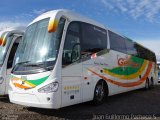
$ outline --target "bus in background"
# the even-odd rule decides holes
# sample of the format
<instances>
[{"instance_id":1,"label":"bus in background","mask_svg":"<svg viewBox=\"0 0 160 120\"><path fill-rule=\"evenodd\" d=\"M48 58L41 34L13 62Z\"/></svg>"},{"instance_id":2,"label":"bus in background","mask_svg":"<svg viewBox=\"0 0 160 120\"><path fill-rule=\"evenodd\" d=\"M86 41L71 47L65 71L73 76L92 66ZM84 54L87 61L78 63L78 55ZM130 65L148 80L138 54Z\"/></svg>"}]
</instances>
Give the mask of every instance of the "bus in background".
<instances>
[{"instance_id":1,"label":"bus in background","mask_svg":"<svg viewBox=\"0 0 160 120\"><path fill-rule=\"evenodd\" d=\"M160 62L157 62L157 65L158 69L157 67L158 71L158 83L160 83Z\"/></svg>"},{"instance_id":2,"label":"bus in background","mask_svg":"<svg viewBox=\"0 0 160 120\"><path fill-rule=\"evenodd\" d=\"M156 58L154 53L148 49L137 43L108 29L102 25L94 21L77 14L71 11L65 10L52 10L41 15L31 22L27 28L22 41L19 46L14 59L14 66L11 73L9 92L9 98L12 103L28 106L43 108L49 108L56 109L67 106L93 100L93 103L98 104L103 103L107 96L109 96L125 92L137 89L144 88L148 89L153 87L157 83L156 74Z\"/></svg>"},{"instance_id":3,"label":"bus in background","mask_svg":"<svg viewBox=\"0 0 160 120\"><path fill-rule=\"evenodd\" d=\"M5 29L2 31L0 31L0 95L7 95L8 93L9 79L10 73L11 75L11 70L14 57L16 51L20 40L21 40L24 33L25 28L23 27L15 27L13 28L9 28Z\"/></svg>"}]
</instances>

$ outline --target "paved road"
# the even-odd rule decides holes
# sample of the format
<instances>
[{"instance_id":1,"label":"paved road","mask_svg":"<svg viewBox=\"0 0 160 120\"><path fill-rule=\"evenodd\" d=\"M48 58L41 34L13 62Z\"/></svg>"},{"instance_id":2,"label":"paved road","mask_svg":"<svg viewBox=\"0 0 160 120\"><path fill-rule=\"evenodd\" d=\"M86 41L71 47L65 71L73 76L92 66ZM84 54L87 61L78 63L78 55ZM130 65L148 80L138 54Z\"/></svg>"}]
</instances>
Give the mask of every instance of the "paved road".
<instances>
[{"instance_id":1,"label":"paved road","mask_svg":"<svg viewBox=\"0 0 160 120\"><path fill-rule=\"evenodd\" d=\"M160 85L158 85L154 87L156 88L147 91L143 90L138 90L113 96L108 98L108 100L103 104L99 106L94 106L90 103L84 103L67 107L57 110L43 109L33 108L29 107L29 108L9 103L9 101L7 97L0 97L0 118L4 120L29 120L50 120L55 119L59 120L70 119L100 119L102 120L106 118L111 119L118 119L122 118L126 119L130 117L137 119L139 118L144 119L146 118L151 120L152 119L157 119L160 115Z\"/></svg>"}]
</instances>

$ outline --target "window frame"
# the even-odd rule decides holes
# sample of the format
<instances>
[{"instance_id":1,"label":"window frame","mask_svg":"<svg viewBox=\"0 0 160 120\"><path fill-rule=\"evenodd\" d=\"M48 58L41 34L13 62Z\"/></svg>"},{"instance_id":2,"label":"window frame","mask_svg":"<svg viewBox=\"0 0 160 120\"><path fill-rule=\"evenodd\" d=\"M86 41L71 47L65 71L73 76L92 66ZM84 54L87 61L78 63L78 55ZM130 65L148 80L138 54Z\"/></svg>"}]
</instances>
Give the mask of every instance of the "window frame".
<instances>
[{"instance_id":1,"label":"window frame","mask_svg":"<svg viewBox=\"0 0 160 120\"><path fill-rule=\"evenodd\" d=\"M124 37L110 30L108 30L109 41L110 45L109 49L119 52L126 54L128 54L126 44L125 40L126 41ZM112 48L111 38L110 33L112 33L116 35L116 37L121 37L122 38L124 43L124 47L123 50L120 50ZM125 48L125 52L124 50Z\"/></svg>"},{"instance_id":2,"label":"window frame","mask_svg":"<svg viewBox=\"0 0 160 120\"><path fill-rule=\"evenodd\" d=\"M63 65L63 51L62 54L62 65L63 67L67 66L76 62L77 63L90 59L92 54L94 53L90 54L87 54L87 52L82 51L83 45L83 39L84 39L83 35L82 24L86 24L97 28L102 29L105 33L106 34L105 37L106 41L105 42L105 48L102 48L104 49L97 52L93 52L96 53L97 53L105 50L109 48L108 45L109 47L109 39L108 30L99 26L85 22L81 21L71 21L71 23L70 21L66 27L66 32L64 40L63 50L64 50L66 39L69 28L71 24L75 23L79 24L79 34L77 36L79 37L80 41L79 45L80 43L80 48L81 52L80 50L81 56L80 54L80 59L67 65Z\"/></svg>"},{"instance_id":3,"label":"window frame","mask_svg":"<svg viewBox=\"0 0 160 120\"><path fill-rule=\"evenodd\" d=\"M82 35L81 28L81 22L79 21L72 21L67 25L66 30L66 34L65 35L63 48L62 53L62 67L64 67L79 61L80 59L81 61L81 55L80 53L80 58L77 60L73 62L72 61L71 59L71 63L70 63L66 65L63 64L63 52L65 47L65 43L67 38L68 32L72 35L74 35L75 36L79 38L80 50L81 53L81 41L82 37L81 33ZM79 33L74 32L76 33L73 32L75 31L68 31L70 26L71 25L75 23L78 23L79 29ZM72 33L73 33L74 34L72 34ZM76 35L76 34L77 34L78 35Z\"/></svg>"},{"instance_id":4,"label":"window frame","mask_svg":"<svg viewBox=\"0 0 160 120\"><path fill-rule=\"evenodd\" d=\"M82 40L81 45L82 43L82 49L84 48L83 45L84 38L83 31L83 25L82 24L85 24L91 27L95 27L102 30L106 33L105 37L106 39L105 44L105 48L103 48L103 49L96 52L91 52L93 53L97 53L106 49L108 49L108 43L109 45L108 40L108 35L107 30L103 28L93 24L82 22L81 21L81 28L82 36ZM104 41L104 40L103 39L103 41ZM103 44L103 43L102 42L102 44ZM83 52L84 51L82 51L82 52Z\"/></svg>"},{"instance_id":5,"label":"window frame","mask_svg":"<svg viewBox=\"0 0 160 120\"><path fill-rule=\"evenodd\" d=\"M117 51L125 54L130 55L143 59L154 62L156 62L156 58L155 53L150 50L147 48L146 48L139 44L126 37L122 37L121 35L117 34L114 32L110 30L108 30L109 44L109 49ZM111 43L110 32L114 33L114 34L119 36L123 38L124 40L126 52L121 51L117 50L111 48ZM129 53L127 48L126 41L129 41L135 44L136 45L135 47L134 45L134 49L136 49L137 55L133 54L131 54ZM137 49L136 46L140 48L141 49L144 51L147 51L143 53L139 51L138 52L138 48Z\"/></svg>"},{"instance_id":6,"label":"window frame","mask_svg":"<svg viewBox=\"0 0 160 120\"><path fill-rule=\"evenodd\" d=\"M135 47L135 46L137 43L126 37L125 38L125 43L127 52L127 54L134 56L138 56L138 53L136 48ZM133 48L135 52L136 50L136 54L134 53L135 54L131 54L128 50L128 46L127 48L128 44L126 42L129 42L135 45L133 46L132 50Z\"/></svg>"}]
</instances>

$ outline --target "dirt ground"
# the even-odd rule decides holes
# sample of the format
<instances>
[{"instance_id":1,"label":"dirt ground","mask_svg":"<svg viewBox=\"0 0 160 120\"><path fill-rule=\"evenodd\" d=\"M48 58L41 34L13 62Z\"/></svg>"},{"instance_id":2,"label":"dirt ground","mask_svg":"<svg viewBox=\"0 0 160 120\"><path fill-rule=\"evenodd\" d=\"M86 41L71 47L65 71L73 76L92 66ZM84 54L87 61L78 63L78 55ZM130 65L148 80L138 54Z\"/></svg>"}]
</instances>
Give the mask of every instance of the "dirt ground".
<instances>
[{"instance_id":1,"label":"dirt ground","mask_svg":"<svg viewBox=\"0 0 160 120\"><path fill-rule=\"evenodd\" d=\"M107 101L103 104L98 106L94 106L89 102L71 106L59 109L60 110L40 109L38 108L26 107L10 103L8 97L0 97L0 119L5 120L57 120L62 120L71 119L75 120L88 119L96 120L113 119L130 119L128 118L146 120L146 119L150 120L157 119L155 120L159 119L160 113L160 85L156 85L154 89L148 90L147 91L143 90L143 89L130 92L117 95L109 97Z\"/></svg>"}]
</instances>

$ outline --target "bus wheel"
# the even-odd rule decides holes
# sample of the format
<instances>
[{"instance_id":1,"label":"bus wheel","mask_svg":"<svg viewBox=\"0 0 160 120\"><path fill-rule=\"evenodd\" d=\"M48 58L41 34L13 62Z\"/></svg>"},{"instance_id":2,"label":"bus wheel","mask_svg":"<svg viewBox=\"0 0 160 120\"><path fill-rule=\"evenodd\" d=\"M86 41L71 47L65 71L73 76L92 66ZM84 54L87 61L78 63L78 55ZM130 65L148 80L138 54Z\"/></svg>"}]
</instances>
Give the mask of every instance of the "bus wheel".
<instances>
[{"instance_id":1,"label":"bus wheel","mask_svg":"<svg viewBox=\"0 0 160 120\"><path fill-rule=\"evenodd\" d=\"M145 89L148 90L150 85L149 84L149 79L147 78L145 85Z\"/></svg>"},{"instance_id":2,"label":"bus wheel","mask_svg":"<svg viewBox=\"0 0 160 120\"><path fill-rule=\"evenodd\" d=\"M154 88L154 81L152 77L150 81L150 86L149 86L151 89Z\"/></svg>"},{"instance_id":3,"label":"bus wheel","mask_svg":"<svg viewBox=\"0 0 160 120\"><path fill-rule=\"evenodd\" d=\"M94 92L93 104L94 103L96 105L102 104L105 100L107 96L107 90L106 86L108 86L104 84L107 84L103 81L99 81L96 86Z\"/></svg>"}]
</instances>

